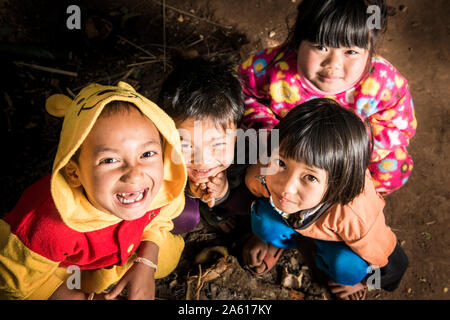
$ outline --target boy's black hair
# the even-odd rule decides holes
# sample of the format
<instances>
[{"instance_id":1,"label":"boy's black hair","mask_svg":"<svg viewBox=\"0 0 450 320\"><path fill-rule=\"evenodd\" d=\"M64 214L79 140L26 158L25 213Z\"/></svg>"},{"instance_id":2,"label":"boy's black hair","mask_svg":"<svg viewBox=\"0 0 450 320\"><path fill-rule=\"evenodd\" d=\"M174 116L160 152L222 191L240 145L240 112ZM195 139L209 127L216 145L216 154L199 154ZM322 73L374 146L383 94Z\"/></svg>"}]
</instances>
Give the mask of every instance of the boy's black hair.
<instances>
[{"instance_id":1,"label":"boy's black hair","mask_svg":"<svg viewBox=\"0 0 450 320\"><path fill-rule=\"evenodd\" d=\"M298 7L298 13L295 25L288 40L296 49L304 39L311 42L320 44L335 48L343 46L348 47L356 46L362 48L372 51L378 37L385 32L387 25L387 8L385 0L303 0ZM379 11L379 20L380 24L374 28L370 28L367 22L373 13L368 11L368 7L373 5L378 7Z\"/></svg>"},{"instance_id":2,"label":"boy's black hair","mask_svg":"<svg viewBox=\"0 0 450 320\"><path fill-rule=\"evenodd\" d=\"M244 101L242 85L230 63L218 61L208 60L204 58L195 58L193 59L181 59L175 62L174 69L164 82L161 89L158 101L158 105L170 116L178 123L190 118L201 120L208 118L214 119L224 130L231 123L239 126L243 116L244 110Z\"/></svg>"},{"instance_id":3,"label":"boy's black hair","mask_svg":"<svg viewBox=\"0 0 450 320\"><path fill-rule=\"evenodd\" d=\"M292 109L274 128L279 130L279 151L281 156L305 163L309 166L320 168L328 172L328 188L321 202L328 204L340 203L344 205L351 201L364 190L365 175L372 153L372 145L370 124L364 122L352 111L341 106L333 100L325 98L317 98L299 105Z\"/></svg>"}]
</instances>

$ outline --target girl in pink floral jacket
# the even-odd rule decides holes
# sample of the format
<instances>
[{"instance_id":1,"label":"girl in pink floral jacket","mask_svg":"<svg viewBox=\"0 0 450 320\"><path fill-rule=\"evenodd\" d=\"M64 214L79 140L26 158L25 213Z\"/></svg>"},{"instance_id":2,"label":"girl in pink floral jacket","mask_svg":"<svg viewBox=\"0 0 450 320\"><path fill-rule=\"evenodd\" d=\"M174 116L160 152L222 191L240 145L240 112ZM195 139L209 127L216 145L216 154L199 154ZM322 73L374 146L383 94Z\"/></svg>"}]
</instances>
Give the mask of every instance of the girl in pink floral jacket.
<instances>
[{"instance_id":1,"label":"girl in pink floral jacket","mask_svg":"<svg viewBox=\"0 0 450 320\"><path fill-rule=\"evenodd\" d=\"M240 65L238 70L244 85L245 105L244 125L248 128L261 129L271 129L294 107L311 99L324 97L333 99L346 108L350 108L356 111L362 119L369 121L373 130L374 150L369 168L377 191L384 196L405 184L412 170L413 162L406 149L415 132L417 124L412 100L406 80L387 60L373 53L376 41L386 28L386 5L384 0L305 0L299 5L296 24L285 44L280 47L268 49L259 52ZM374 12L374 18L366 12Z\"/></svg>"}]
</instances>

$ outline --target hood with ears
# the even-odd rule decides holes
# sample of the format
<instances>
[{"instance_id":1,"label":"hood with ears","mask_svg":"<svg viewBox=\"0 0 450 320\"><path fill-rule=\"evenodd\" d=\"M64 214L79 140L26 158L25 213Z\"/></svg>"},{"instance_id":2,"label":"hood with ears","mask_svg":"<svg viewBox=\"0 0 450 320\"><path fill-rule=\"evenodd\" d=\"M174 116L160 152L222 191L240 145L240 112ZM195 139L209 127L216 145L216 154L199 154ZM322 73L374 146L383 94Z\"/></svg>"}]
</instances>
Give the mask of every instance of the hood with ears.
<instances>
[{"instance_id":1,"label":"hood with ears","mask_svg":"<svg viewBox=\"0 0 450 320\"><path fill-rule=\"evenodd\" d=\"M127 83L119 82L117 86L105 86L97 84L91 84L84 88L73 100L63 94L56 94L49 97L46 102L46 110L52 115L59 117L64 116L64 120L57 152L54 162L51 181L51 192L56 206L64 222L73 229L82 232L94 231L120 222L123 220L112 214L98 210L91 205L85 197L81 188L71 188L66 180L62 170L87 137L103 109L111 101L125 101L133 104L154 123L163 138L164 168L164 179L161 187L148 210L164 207L173 202L179 202L175 211L171 210L167 217L171 219L178 216L184 206L184 189L187 177L180 147L180 139L173 120L161 109L157 105L138 93Z\"/></svg>"}]
</instances>

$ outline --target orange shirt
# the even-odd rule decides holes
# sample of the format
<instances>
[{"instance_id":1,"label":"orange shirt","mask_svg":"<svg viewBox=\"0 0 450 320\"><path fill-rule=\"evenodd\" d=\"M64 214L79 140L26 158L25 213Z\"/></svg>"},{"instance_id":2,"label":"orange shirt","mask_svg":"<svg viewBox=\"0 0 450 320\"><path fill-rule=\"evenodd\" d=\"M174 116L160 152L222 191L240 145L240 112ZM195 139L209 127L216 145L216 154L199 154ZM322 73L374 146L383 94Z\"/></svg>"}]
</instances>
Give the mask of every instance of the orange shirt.
<instances>
[{"instance_id":1,"label":"orange shirt","mask_svg":"<svg viewBox=\"0 0 450 320\"><path fill-rule=\"evenodd\" d=\"M343 241L356 253L363 259L373 266L384 267L388 262L388 257L393 251L396 245L396 236L386 224L383 209L385 205L385 200L376 192L369 173L366 173L365 190L351 202L344 206L337 204L333 205L327 212L323 214L313 223L308 228L296 230L302 235L316 239L335 241Z\"/></svg>"}]
</instances>

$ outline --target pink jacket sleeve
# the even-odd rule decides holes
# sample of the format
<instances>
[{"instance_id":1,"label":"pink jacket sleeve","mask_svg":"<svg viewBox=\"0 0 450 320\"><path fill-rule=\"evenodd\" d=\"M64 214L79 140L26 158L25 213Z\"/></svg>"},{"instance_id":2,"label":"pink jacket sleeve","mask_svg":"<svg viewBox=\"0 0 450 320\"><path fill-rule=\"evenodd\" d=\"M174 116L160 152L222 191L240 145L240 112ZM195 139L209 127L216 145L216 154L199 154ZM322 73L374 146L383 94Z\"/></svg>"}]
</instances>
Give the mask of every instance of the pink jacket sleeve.
<instances>
[{"instance_id":1,"label":"pink jacket sleeve","mask_svg":"<svg viewBox=\"0 0 450 320\"><path fill-rule=\"evenodd\" d=\"M414 107L407 80L394 69L392 70L385 68L384 71L388 71L388 76L383 78L379 77L373 78L364 83L368 84L369 89L363 87L362 90L370 91L371 80L375 86L380 86L375 99L379 102L376 111L368 117L373 130L374 138L374 156L372 161L377 161L383 159L387 154L400 148L408 146L410 140L415 134L417 123L415 116Z\"/></svg>"},{"instance_id":2,"label":"pink jacket sleeve","mask_svg":"<svg viewBox=\"0 0 450 320\"><path fill-rule=\"evenodd\" d=\"M262 129L272 129L279 121L268 105L270 105L270 95L268 91L270 83L270 68L267 68L268 63L272 60L278 51L269 49L267 50L261 51L244 62L238 67L238 72L242 82L245 100L245 110L243 123L247 128Z\"/></svg>"}]
</instances>

